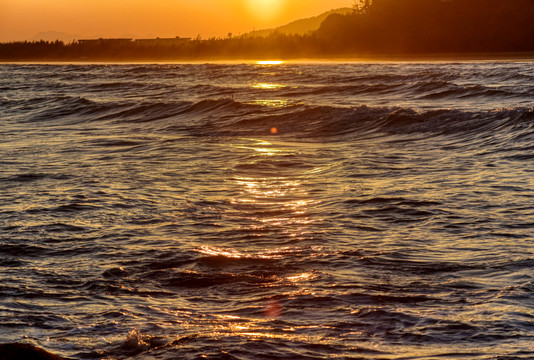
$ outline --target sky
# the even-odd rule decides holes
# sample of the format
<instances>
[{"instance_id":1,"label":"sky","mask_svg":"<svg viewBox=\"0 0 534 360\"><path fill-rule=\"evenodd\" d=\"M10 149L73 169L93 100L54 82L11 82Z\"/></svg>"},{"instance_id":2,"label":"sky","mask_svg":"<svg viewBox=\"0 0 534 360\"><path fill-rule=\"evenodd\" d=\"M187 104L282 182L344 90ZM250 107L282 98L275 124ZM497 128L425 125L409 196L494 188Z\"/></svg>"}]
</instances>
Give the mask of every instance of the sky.
<instances>
[{"instance_id":1,"label":"sky","mask_svg":"<svg viewBox=\"0 0 534 360\"><path fill-rule=\"evenodd\" d=\"M332 9L351 6L352 0L0 0L0 42L27 40L32 40L38 33L54 31L75 35L83 38L106 37L172 37L176 36L195 37L199 35L203 38L225 36L229 33L237 35L254 30L276 27L301 18L310 17Z\"/></svg>"}]
</instances>

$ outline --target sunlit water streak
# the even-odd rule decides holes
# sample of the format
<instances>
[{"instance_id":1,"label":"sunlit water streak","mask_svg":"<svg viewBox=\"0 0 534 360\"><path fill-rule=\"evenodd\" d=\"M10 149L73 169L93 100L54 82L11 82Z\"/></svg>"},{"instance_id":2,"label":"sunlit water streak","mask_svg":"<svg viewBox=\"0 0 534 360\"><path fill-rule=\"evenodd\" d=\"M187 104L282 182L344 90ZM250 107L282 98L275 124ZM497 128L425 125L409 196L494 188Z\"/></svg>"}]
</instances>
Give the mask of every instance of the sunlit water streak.
<instances>
[{"instance_id":1,"label":"sunlit water streak","mask_svg":"<svg viewBox=\"0 0 534 360\"><path fill-rule=\"evenodd\" d=\"M411 358L529 359L534 357L533 281L534 115L534 67L533 63L381 64L290 64L268 62L255 64L0 66L0 274L0 342L27 342L74 359L175 359L300 359L347 358L380 359Z\"/></svg>"}]
</instances>

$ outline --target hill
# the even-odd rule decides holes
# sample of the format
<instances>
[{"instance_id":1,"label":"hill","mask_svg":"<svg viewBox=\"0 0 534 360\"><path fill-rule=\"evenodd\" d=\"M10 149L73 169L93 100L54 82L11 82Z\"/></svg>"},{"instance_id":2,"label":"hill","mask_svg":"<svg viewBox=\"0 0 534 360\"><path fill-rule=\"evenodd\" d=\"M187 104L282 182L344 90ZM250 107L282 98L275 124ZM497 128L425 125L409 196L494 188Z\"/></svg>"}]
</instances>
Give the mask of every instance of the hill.
<instances>
[{"instance_id":1,"label":"hill","mask_svg":"<svg viewBox=\"0 0 534 360\"><path fill-rule=\"evenodd\" d=\"M325 45L325 51L331 55L357 54L374 55L422 54L437 53L493 53L534 51L534 23L534 0L373 0L364 11L343 15L333 14L324 21L316 34Z\"/></svg>"},{"instance_id":2,"label":"hill","mask_svg":"<svg viewBox=\"0 0 534 360\"><path fill-rule=\"evenodd\" d=\"M352 8L341 8L337 9L334 9L316 16L308 18L297 20L285 25L272 29L259 30L250 32L243 35L243 37L267 37L275 33L279 33L287 35L295 34L298 35L305 35L311 32L318 30L323 22L325 20L331 15L335 14L344 15L348 14L352 12Z\"/></svg>"}]
</instances>

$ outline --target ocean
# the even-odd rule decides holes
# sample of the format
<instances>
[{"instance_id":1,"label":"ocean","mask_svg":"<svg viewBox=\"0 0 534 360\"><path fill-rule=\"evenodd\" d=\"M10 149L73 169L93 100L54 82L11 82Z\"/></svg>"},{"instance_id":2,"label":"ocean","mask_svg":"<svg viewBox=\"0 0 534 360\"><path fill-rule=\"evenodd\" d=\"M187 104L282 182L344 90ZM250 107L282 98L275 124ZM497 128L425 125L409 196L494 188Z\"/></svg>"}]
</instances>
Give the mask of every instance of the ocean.
<instances>
[{"instance_id":1,"label":"ocean","mask_svg":"<svg viewBox=\"0 0 534 360\"><path fill-rule=\"evenodd\" d=\"M140 64L0 65L0 343L25 343L71 359L534 359L534 62L425 62Z\"/></svg>"}]
</instances>

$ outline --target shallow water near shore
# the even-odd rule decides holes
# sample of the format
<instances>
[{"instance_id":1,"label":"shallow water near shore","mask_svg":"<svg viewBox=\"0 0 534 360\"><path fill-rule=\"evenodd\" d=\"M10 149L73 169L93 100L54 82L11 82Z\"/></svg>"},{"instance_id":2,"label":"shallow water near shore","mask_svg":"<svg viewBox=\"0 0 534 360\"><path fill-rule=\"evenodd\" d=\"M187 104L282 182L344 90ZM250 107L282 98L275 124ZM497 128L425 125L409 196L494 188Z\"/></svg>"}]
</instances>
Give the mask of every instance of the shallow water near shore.
<instances>
[{"instance_id":1,"label":"shallow water near shore","mask_svg":"<svg viewBox=\"0 0 534 360\"><path fill-rule=\"evenodd\" d=\"M327 359L534 359L534 207L534 62L434 63L79 65L0 65L0 342L26 342L71 359Z\"/></svg>"}]
</instances>

